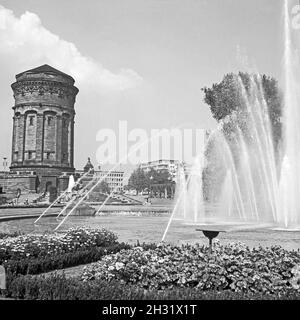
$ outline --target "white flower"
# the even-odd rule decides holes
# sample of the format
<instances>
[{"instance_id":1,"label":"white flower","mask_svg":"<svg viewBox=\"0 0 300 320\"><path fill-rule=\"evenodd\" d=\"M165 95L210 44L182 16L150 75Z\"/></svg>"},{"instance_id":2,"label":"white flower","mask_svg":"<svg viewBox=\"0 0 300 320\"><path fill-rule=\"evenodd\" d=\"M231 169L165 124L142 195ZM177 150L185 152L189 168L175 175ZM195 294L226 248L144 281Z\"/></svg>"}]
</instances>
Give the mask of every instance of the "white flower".
<instances>
[{"instance_id":1,"label":"white flower","mask_svg":"<svg viewBox=\"0 0 300 320\"><path fill-rule=\"evenodd\" d=\"M117 262L115 266L116 266L116 270L120 270L120 269L124 268L124 263L120 262Z\"/></svg>"},{"instance_id":2,"label":"white flower","mask_svg":"<svg viewBox=\"0 0 300 320\"><path fill-rule=\"evenodd\" d=\"M138 246L133 249L139 251L144 251L144 249L142 247Z\"/></svg>"}]
</instances>

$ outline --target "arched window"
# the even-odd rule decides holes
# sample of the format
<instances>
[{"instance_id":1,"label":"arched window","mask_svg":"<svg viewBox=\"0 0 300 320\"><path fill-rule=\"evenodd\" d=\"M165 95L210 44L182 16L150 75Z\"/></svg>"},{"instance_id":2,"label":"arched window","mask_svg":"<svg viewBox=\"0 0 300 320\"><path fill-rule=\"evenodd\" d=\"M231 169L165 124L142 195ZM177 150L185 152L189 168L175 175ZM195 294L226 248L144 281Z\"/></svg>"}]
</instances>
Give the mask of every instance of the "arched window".
<instances>
[{"instance_id":1,"label":"arched window","mask_svg":"<svg viewBox=\"0 0 300 320\"><path fill-rule=\"evenodd\" d=\"M18 151L15 151L13 155L14 159L14 161L17 161L18 159Z\"/></svg>"},{"instance_id":2,"label":"arched window","mask_svg":"<svg viewBox=\"0 0 300 320\"><path fill-rule=\"evenodd\" d=\"M29 116L29 125L32 126L34 125L34 116Z\"/></svg>"}]
</instances>

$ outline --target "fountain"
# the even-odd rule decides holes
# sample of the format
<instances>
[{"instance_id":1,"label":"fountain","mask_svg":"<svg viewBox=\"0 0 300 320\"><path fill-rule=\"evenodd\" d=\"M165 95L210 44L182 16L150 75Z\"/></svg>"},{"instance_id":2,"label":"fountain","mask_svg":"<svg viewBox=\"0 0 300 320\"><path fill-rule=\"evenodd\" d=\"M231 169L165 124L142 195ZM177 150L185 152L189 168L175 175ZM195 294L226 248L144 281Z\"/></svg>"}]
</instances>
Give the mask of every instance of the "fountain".
<instances>
[{"instance_id":1,"label":"fountain","mask_svg":"<svg viewBox=\"0 0 300 320\"><path fill-rule=\"evenodd\" d=\"M300 115L299 105L300 100L299 91L299 79L296 77L300 70L298 60L296 55L296 51L293 51L293 43L289 13L289 1L285 0L284 5L284 27L285 47L284 58L285 94L284 117L284 135L285 139L284 143L285 151L285 156L283 161L282 170L280 189L282 197L281 202L281 221L283 221L285 225L297 226L300 221L299 215L300 209L300 198L298 192L300 185L300 131L299 127Z\"/></svg>"},{"instance_id":2,"label":"fountain","mask_svg":"<svg viewBox=\"0 0 300 320\"><path fill-rule=\"evenodd\" d=\"M185 221L193 223L197 223L202 217L202 214L204 210L203 191L202 193L203 185L202 180L202 176L203 158L200 156L196 157L196 158L190 174L190 178L187 187L186 196L186 200L184 200L185 206Z\"/></svg>"},{"instance_id":3,"label":"fountain","mask_svg":"<svg viewBox=\"0 0 300 320\"><path fill-rule=\"evenodd\" d=\"M172 219L195 225L208 236L208 231L226 231L233 230L265 228L289 230L299 230L300 224L300 151L300 98L298 82L296 76L300 70L293 48L292 32L289 14L289 0L284 0L284 70L285 82L282 124L283 130L279 153L275 147L268 107L264 94L262 77L258 74L251 74L247 82L240 75L236 77L235 85L242 98L241 111L234 112L223 120L215 131L211 134L206 147L212 149L214 166L220 171L211 179L217 179L217 182L203 186L203 178L209 158L204 161L199 161L204 155L197 157L189 178L189 182L179 179L178 189L182 192L179 196L167 228L167 230ZM204 195L207 191L211 198L204 201ZM210 240L218 233L214 233L209 236ZM230 126L230 136L225 129Z\"/></svg>"},{"instance_id":4,"label":"fountain","mask_svg":"<svg viewBox=\"0 0 300 320\"><path fill-rule=\"evenodd\" d=\"M173 219L181 219L185 220L187 217L186 207L187 197L187 182L185 173L183 165L179 165L178 170L177 168L176 185L177 186L175 190L174 199L176 199L176 208L174 209L177 213L177 217Z\"/></svg>"}]
</instances>

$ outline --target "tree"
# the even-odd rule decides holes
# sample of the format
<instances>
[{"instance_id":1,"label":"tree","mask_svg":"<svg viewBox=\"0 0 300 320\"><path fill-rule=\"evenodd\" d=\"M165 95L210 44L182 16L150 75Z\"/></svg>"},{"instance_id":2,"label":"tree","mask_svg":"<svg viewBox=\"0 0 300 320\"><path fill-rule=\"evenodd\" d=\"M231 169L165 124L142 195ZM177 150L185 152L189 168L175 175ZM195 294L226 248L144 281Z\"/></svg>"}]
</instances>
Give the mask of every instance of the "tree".
<instances>
[{"instance_id":1,"label":"tree","mask_svg":"<svg viewBox=\"0 0 300 320\"><path fill-rule=\"evenodd\" d=\"M110 194L111 192L110 188L107 182L103 181L99 184L99 188L100 192L107 194Z\"/></svg>"},{"instance_id":2,"label":"tree","mask_svg":"<svg viewBox=\"0 0 300 320\"><path fill-rule=\"evenodd\" d=\"M160 195L164 193L166 188L172 183L172 177L168 170L156 170L152 169L148 172L146 174L142 168L137 168L131 175L129 179L127 188L131 188L135 189L137 193L138 193L146 189L151 190L154 194L159 193Z\"/></svg>"},{"instance_id":3,"label":"tree","mask_svg":"<svg viewBox=\"0 0 300 320\"><path fill-rule=\"evenodd\" d=\"M227 144L231 151L234 163L238 167L241 152L240 137L242 136L246 144L250 146L255 144L256 139L253 133L253 116L247 107L247 100L251 103L258 101L258 103L252 106L264 108L265 105L270 121L275 155L277 155L276 160L280 162L279 153L279 149L282 133L281 117L282 115L282 94L279 89L277 81L273 78L264 75L260 76L239 72L238 74L230 73L225 75L220 83L214 83L210 89L206 87L202 89L205 95L204 100L209 106L213 116L218 122L222 122L221 139L226 139L226 142L221 140L218 134L211 136L207 144L205 153L206 159L206 166L203 171L203 177L204 195L207 200L214 200L220 193L221 182L225 179L226 169L222 161L224 153L222 146Z\"/></svg>"},{"instance_id":4,"label":"tree","mask_svg":"<svg viewBox=\"0 0 300 320\"><path fill-rule=\"evenodd\" d=\"M239 126L245 128L244 133L246 133L247 123L247 108L245 99L239 83L241 81L248 95L250 95L251 85L251 79L254 79L258 87L261 86L266 103L271 123L275 149L277 150L282 133L281 117L282 115L282 94L279 89L277 80L271 77L265 75L259 76L254 76L247 73L238 72L238 74L230 73L225 75L220 83L213 84L211 88L206 87L202 88L205 95L204 98L205 103L209 105L213 116L218 122L233 114L235 111L238 115ZM232 131L230 127L233 123L229 123L224 127L228 137ZM240 123L244 121L244 125Z\"/></svg>"},{"instance_id":5,"label":"tree","mask_svg":"<svg viewBox=\"0 0 300 320\"><path fill-rule=\"evenodd\" d=\"M131 175L128 181L128 186L136 190L137 194L145 189L149 185L147 177L145 173L141 168L137 168Z\"/></svg>"},{"instance_id":6,"label":"tree","mask_svg":"<svg viewBox=\"0 0 300 320\"><path fill-rule=\"evenodd\" d=\"M158 192L160 196L164 193L166 189L170 189L170 184L172 184L172 177L170 173L167 169L161 170L156 170L152 169L146 174L149 186L149 190L150 188L154 193L155 194Z\"/></svg>"}]
</instances>

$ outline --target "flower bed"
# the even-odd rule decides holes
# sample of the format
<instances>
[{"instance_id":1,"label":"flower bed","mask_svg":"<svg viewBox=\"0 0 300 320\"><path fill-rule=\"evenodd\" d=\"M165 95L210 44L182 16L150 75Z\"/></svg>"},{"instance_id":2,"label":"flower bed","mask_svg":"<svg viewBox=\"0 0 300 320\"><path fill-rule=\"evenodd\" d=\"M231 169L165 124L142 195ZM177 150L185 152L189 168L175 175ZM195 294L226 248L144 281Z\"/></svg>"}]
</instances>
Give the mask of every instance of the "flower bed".
<instances>
[{"instance_id":1,"label":"flower bed","mask_svg":"<svg viewBox=\"0 0 300 320\"><path fill-rule=\"evenodd\" d=\"M82 227L69 229L65 233L57 235L46 234L42 235L24 235L0 239L0 264L4 265L7 271L8 281L8 296L33 299L50 299L54 294L63 299L138 299L151 299L157 296L166 299L222 299L231 297L235 299L258 299L265 296L276 298L300 298L300 251L288 251L278 246L267 248L260 247L251 249L240 243L221 246L216 240L213 250L213 254L209 254L207 246L189 245L175 246L164 244L138 244L133 247L123 243L118 243L116 235L104 229L96 229ZM97 262L85 267L79 279L51 278L51 280L38 277L21 276L28 274L36 274L97 261ZM60 286L66 286L66 292L59 293ZM44 293L38 290L39 286L46 288ZM67 286L73 287L74 291L68 291Z\"/></svg>"},{"instance_id":2,"label":"flower bed","mask_svg":"<svg viewBox=\"0 0 300 320\"><path fill-rule=\"evenodd\" d=\"M123 250L118 253L106 256L100 261L85 268L81 278L85 281L98 279L110 281L117 280L127 284L134 284L142 288L159 290L180 287L187 287L199 289L203 291L220 291L227 290L235 292L246 292L270 294L285 294L290 290L300 293L298 283L300 278L297 265L300 265L300 251L287 251L278 246L267 248L260 247L251 249L242 244L231 244L222 246L217 242L214 246L213 255L209 255L207 247L198 245L184 245L180 247L162 244L155 249L138 247L128 250Z\"/></svg>"},{"instance_id":3,"label":"flower bed","mask_svg":"<svg viewBox=\"0 0 300 320\"><path fill-rule=\"evenodd\" d=\"M117 236L113 233L104 229L95 229L84 227L79 227L77 228L72 228L68 230L63 234L23 235L15 237L7 238L0 240L0 264L4 261L28 258L32 258L49 257L53 255L63 254L77 251L90 249L96 247L103 247L117 243Z\"/></svg>"}]
</instances>

